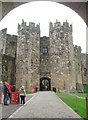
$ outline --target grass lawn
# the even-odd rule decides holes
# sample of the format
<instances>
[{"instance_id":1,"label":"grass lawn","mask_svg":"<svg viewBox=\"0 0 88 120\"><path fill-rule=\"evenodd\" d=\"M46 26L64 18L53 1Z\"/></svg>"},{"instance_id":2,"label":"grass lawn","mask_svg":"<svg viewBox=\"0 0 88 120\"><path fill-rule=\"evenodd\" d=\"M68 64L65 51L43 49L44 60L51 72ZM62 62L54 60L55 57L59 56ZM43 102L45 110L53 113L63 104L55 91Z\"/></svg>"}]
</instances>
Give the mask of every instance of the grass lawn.
<instances>
[{"instance_id":1,"label":"grass lawn","mask_svg":"<svg viewBox=\"0 0 88 120\"><path fill-rule=\"evenodd\" d=\"M82 94L78 93L80 94L75 94L61 93L57 92L56 94L69 106L83 118L86 120L87 120L86 113L86 100L85 97L86 99L86 94L84 94L80 93ZM78 96L78 97L77 98L77 96ZM83 98L82 99L82 97L83 97Z\"/></svg>"},{"instance_id":2,"label":"grass lawn","mask_svg":"<svg viewBox=\"0 0 88 120\"><path fill-rule=\"evenodd\" d=\"M82 93L76 93L77 96L82 97L86 97L86 94Z\"/></svg>"}]
</instances>

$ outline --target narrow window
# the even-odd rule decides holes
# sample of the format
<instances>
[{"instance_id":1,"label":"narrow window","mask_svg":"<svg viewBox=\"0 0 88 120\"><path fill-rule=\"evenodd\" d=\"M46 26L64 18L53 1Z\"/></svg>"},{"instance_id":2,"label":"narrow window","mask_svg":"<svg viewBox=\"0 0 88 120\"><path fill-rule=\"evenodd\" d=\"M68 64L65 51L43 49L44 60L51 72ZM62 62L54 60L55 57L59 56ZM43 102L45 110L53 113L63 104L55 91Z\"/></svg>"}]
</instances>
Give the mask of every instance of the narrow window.
<instances>
[{"instance_id":1,"label":"narrow window","mask_svg":"<svg viewBox=\"0 0 88 120\"><path fill-rule=\"evenodd\" d=\"M48 49L47 48L43 48L43 52L42 50L43 54L47 54L48 53Z\"/></svg>"}]
</instances>

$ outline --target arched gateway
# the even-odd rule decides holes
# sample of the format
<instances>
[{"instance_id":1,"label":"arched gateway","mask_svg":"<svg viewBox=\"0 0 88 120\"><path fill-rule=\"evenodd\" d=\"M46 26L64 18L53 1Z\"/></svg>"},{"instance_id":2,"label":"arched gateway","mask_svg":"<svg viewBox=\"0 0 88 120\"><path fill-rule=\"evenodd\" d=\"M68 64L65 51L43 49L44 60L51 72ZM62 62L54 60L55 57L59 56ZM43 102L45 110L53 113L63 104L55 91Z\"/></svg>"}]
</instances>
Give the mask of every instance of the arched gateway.
<instances>
[{"instance_id":1,"label":"arched gateway","mask_svg":"<svg viewBox=\"0 0 88 120\"><path fill-rule=\"evenodd\" d=\"M51 82L50 78L44 77L43 76L40 80L40 91L47 91L51 90Z\"/></svg>"}]
</instances>

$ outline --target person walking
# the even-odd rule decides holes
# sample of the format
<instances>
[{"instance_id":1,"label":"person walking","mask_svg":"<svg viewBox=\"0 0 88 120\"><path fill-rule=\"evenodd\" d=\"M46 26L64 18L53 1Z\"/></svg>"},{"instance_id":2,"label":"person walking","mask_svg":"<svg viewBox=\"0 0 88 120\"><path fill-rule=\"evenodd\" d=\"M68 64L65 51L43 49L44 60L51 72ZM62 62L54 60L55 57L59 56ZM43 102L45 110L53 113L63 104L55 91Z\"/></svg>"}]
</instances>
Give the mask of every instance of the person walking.
<instances>
[{"instance_id":1,"label":"person walking","mask_svg":"<svg viewBox=\"0 0 88 120\"><path fill-rule=\"evenodd\" d=\"M8 91L8 83L6 82L2 83L4 84L4 92L3 90L4 98L4 105L8 105L8 103L7 103L9 98Z\"/></svg>"},{"instance_id":2,"label":"person walking","mask_svg":"<svg viewBox=\"0 0 88 120\"><path fill-rule=\"evenodd\" d=\"M26 91L25 90L24 86L22 86L19 92L20 96L20 102L21 104L25 104Z\"/></svg>"}]
</instances>

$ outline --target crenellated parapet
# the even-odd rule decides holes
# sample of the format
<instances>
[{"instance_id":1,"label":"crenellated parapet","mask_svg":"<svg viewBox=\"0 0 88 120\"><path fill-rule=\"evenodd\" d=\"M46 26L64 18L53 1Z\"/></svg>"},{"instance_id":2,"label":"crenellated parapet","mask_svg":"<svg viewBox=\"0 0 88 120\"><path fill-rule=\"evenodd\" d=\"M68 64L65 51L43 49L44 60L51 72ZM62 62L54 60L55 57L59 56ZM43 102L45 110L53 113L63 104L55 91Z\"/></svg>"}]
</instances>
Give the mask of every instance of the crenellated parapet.
<instances>
[{"instance_id":1,"label":"crenellated parapet","mask_svg":"<svg viewBox=\"0 0 88 120\"><path fill-rule=\"evenodd\" d=\"M74 52L75 56L77 56L81 55L81 47L76 45L74 47Z\"/></svg>"},{"instance_id":2,"label":"crenellated parapet","mask_svg":"<svg viewBox=\"0 0 88 120\"><path fill-rule=\"evenodd\" d=\"M18 32L22 30L26 30L31 32L35 32L39 33L40 31L40 24L36 24L33 22L29 22L29 24L28 26L26 22L24 22L23 18L22 20L22 23L20 24L18 24Z\"/></svg>"},{"instance_id":3,"label":"crenellated parapet","mask_svg":"<svg viewBox=\"0 0 88 120\"><path fill-rule=\"evenodd\" d=\"M56 19L56 23L55 21L54 25L51 21L49 24L49 31L53 32L51 31L55 30L62 31L65 33L70 32L71 34L73 30L72 29L72 24L69 24L66 19L66 22L65 23L64 21L62 26L60 21L59 23Z\"/></svg>"}]
</instances>

